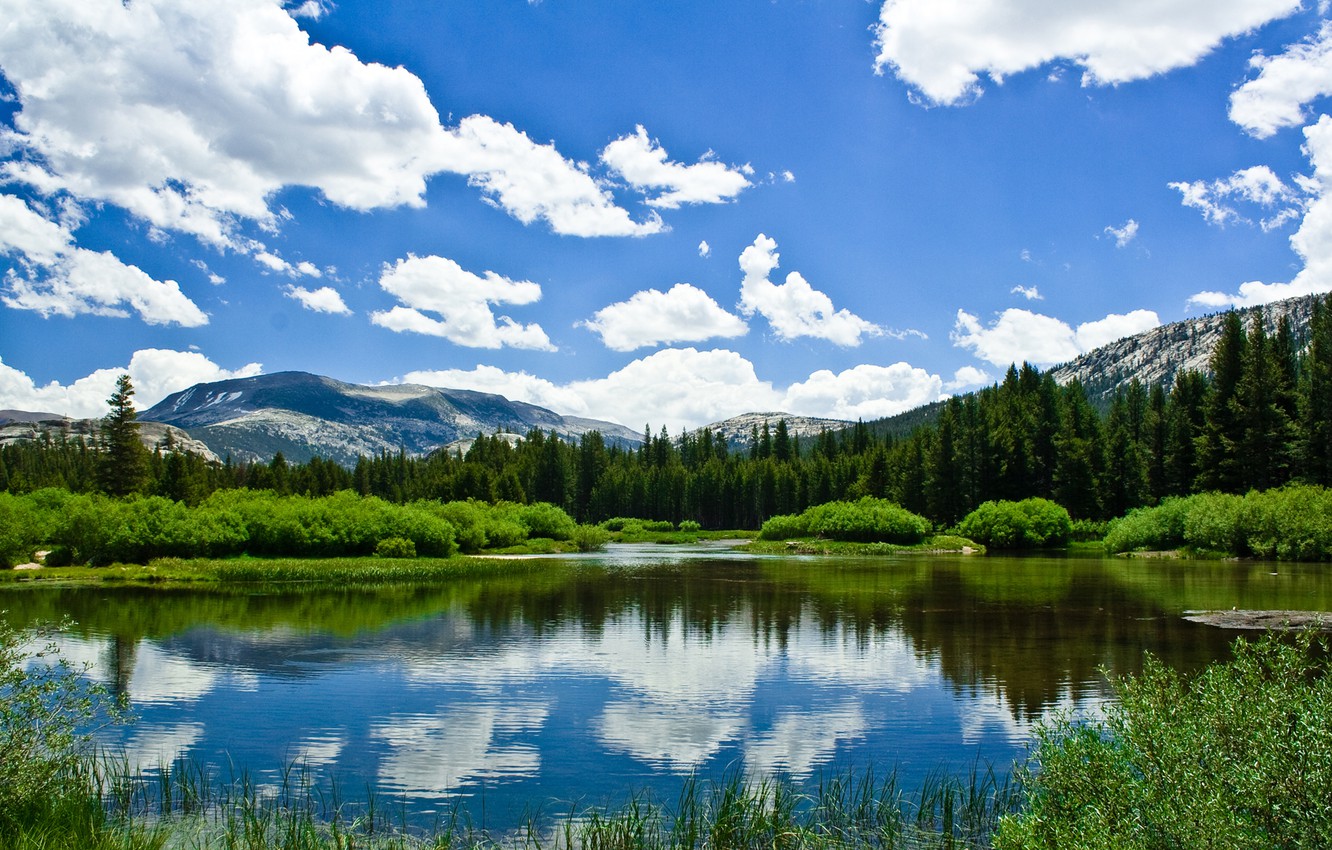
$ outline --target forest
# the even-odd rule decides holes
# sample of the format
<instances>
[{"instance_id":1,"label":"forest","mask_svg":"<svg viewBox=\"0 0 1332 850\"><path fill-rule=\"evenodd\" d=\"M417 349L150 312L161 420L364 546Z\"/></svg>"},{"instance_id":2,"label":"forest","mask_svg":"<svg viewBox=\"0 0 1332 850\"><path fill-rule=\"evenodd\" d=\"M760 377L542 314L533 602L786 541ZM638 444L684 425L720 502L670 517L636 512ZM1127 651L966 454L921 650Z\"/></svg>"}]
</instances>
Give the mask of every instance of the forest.
<instances>
[{"instance_id":1,"label":"forest","mask_svg":"<svg viewBox=\"0 0 1332 850\"><path fill-rule=\"evenodd\" d=\"M772 516L797 514L828 502L882 497L947 528L987 501L1043 498L1063 505L1076 520L1106 520L1171 497L1210 492L1238 494L1296 483L1332 486L1332 295L1319 304L1307 332L1298 337L1284 320L1270 333L1257 318L1248 328L1231 312L1210 362L1210 373L1178 372L1170 389L1131 382L1105 401L1091 398L1078 382L1061 385L1033 365L1011 366L1000 383L944 402L936 420L903 436L880 436L866 423L801 439L789 434L784 420L754 431L749 447L738 450L707 428L674 436L648 428L640 448L624 449L591 432L573 443L536 430L515 444L503 435L479 435L465 454L441 452L420 459L400 453L361 458L351 469L317 458L303 464L289 463L280 454L267 463L211 462L167 444L135 454L129 381L112 403L98 442L50 438L0 447L0 489L17 495L52 486L76 493L144 494L196 505L218 490L242 488L320 497L347 490L399 504L431 500L555 504L580 523L597 523L616 516L699 524L704 528L758 529Z\"/></svg>"}]
</instances>

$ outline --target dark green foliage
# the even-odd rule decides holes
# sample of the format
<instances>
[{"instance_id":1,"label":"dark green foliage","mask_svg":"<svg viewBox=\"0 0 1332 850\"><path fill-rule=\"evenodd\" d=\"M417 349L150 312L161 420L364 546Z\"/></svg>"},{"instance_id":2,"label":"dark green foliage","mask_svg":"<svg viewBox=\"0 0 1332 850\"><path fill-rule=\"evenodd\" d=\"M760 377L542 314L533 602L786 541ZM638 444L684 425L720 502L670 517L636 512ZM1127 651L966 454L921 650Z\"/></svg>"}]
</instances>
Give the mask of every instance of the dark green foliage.
<instances>
[{"instance_id":1,"label":"dark green foliage","mask_svg":"<svg viewBox=\"0 0 1332 850\"><path fill-rule=\"evenodd\" d=\"M128 375L121 375L117 381L116 390L108 400L110 410L101 423L100 442L102 454L98 468L98 484L102 491L114 496L122 496L141 491L146 482L148 471L148 452L140 441L136 412L133 403L134 390Z\"/></svg>"},{"instance_id":2,"label":"dark green foliage","mask_svg":"<svg viewBox=\"0 0 1332 850\"><path fill-rule=\"evenodd\" d=\"M965 517L958 526L958 533L990 548L1001 549L1024 549L1066 545L1072 530L1072 523L1068 511L1061 506L1045 499L1030 498L1020 501L992 501L983 503Z\"/></svg>"},{"instance_id":3,"label":"dark green foliage","mask_svg":"<svg viewBox=\"0 0 1332 850\"><path fill-rule=\"evenodd\" d=\"M1080 722L1066 716L1038 730L1036 751L1021 776L1026 796L1025 810L1002 821L994 846L1011 850L1103 848L1307 848L1332 846L1332 681L1327 645L1306 632L1289 644L1272 635L1252 644L1236 640L1233 661L1214 665L1192 679L1178 674L1149 655L1141 675L1114 683L1118 700L1109 704L1104 722Z\"/></svg>"}]
</instances>

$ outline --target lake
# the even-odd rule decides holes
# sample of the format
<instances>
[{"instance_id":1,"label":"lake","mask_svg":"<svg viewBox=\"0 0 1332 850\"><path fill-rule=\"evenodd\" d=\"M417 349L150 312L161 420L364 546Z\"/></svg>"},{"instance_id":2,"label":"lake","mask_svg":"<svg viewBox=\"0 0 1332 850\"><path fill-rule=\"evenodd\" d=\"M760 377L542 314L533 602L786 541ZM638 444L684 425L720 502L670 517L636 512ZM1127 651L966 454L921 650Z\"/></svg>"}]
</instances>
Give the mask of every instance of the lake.
<instances>
[{"instance_id":1,"label":"lake","mask_svg":"<svg viewBox=\"0 0 1332 850\"><path fill-rule=\"evenodd\" d=\"M1060 557L903 556L888 558L751 557L716 546L619 545L594 555L514 560L511 573L426 586L257 590L21 587L0 594L0 606L15 625L68 615L79 624L62 645L66 658L93 664L92 675L130 698L137 721L107 733L106 740L145 772L183 758L226 777L276 784L292 763L354 798L367 787L426 825L459 803L488 828L505 829L533 813L620 802L632 791L670 802L691 773L704 778L782 775L801 783L848 771L896 769L908 789L939 769L963 773L979 760L1005 772L1024 752L1033 726L1054 711L1096 712L1108 699L1103 670L1115 675L1138 671L1145 650L1190 671L1225 656L1236 633L1185 621L1185 610L1242 608L1332 611L1332 578L1323 566Z\"/></svg>"}]
</instances>

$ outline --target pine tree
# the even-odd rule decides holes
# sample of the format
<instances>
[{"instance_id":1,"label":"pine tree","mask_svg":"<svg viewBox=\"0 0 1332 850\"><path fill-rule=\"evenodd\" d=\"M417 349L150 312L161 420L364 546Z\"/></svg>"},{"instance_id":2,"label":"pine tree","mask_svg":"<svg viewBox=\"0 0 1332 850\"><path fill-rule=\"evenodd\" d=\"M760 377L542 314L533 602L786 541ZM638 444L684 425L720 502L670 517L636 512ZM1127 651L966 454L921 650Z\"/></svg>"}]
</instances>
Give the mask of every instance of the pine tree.
<instances>
[{"instance_id":1,"label":"pine tree","mask_svg":"<svg viewBox=\"0 0 1332 850\"><path fill-rule=\"evenodd\" d=\"M1300 477L1310 483L1332 487L1332 295L1329 295L1315 306L1310 326L1310 342L1302 364L1300 387L1300 416L1303 432L1299 447L1300 463Z\"/></svg>"},{"instance_id":2,"label":"pine tree","mask_svg":"<svg viewBox=\"0 0 1332 850\"><path fill-rule=\"evenodd\" d=\"M1198 478L1194 486L1200 490L1217 490L1225 492L1241 492L1243 488L1243 473L1240 467L1238 447L1242 440L1242 426L1237 420L1235 403L1239 381L1243 371L1246 340L1240 317L1233 311L1226 315L1221 336L1210 360L1212 377L1204 404L1204 425L1198 444Z\"/></svg>"},{"instance_id":3,"label":"pine tree","mask_svg":"<svg viewBox=\"0 0 1332 850\"><path fill-rule=\"evenodd\" d=\"M136 413L132 399L134 391L129 375L123 374L117 379L116 390L108 400L109 412L101 421L100 439L102 455L98 471L98 484L102 491L113 496L124 496L142 490L146 482L148 469L148 452L140 440Z\"/></svg>"}]
</instances>

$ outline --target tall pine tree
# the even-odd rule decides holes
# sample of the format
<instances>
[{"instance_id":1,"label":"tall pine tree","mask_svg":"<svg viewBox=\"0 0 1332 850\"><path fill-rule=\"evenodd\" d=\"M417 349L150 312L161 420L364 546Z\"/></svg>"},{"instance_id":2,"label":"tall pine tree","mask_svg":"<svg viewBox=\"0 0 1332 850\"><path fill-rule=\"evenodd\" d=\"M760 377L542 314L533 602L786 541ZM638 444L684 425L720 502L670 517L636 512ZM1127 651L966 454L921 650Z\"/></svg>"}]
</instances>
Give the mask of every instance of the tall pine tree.
<instances>
[{"instance_id":1,"label":"tall pine tree","mask_svg":"<svg viewBox=\"0 0 1332 850\"><path fill-rule=\"evenodd\" d=\"M102 420L100 434L102 454L98 470L98 484L102 491L113 496L122 496L141 491L146 482L148 469L148 451L140 440L136 412L133 402L134 389L128 374L123 374L117 379L116 390L108 400L109 412Z\"/></svg>"}]
</instances>

